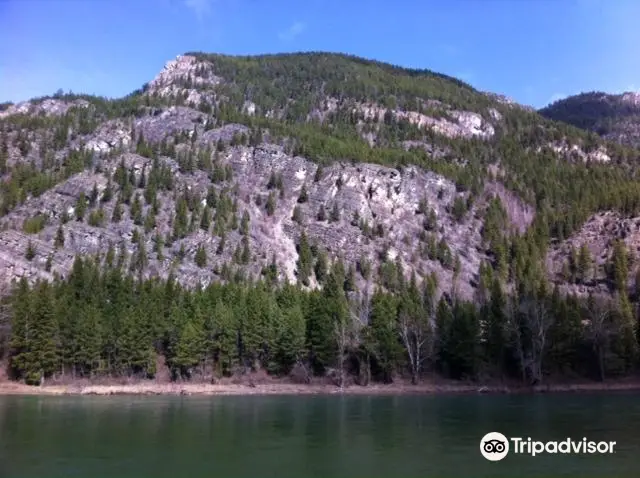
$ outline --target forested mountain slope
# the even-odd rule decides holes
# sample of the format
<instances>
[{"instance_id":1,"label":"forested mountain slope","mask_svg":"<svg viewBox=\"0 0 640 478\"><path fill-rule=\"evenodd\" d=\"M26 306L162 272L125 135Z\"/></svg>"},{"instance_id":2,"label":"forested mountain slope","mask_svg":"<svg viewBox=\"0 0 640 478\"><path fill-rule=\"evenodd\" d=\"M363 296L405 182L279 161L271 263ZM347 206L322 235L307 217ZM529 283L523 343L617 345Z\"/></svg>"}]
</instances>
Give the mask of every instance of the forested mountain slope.
<instances>
[{"instance_id":1,"label":"forested mountain slope","mask_svg":"<svg viewBox=\"0 0 640 478\"><path fill-rule=\"evenodd\" d=\"M236 57L191 53L170 61L155 79L127 97L114 100L62 93L17 105L3 104L0 113L0 226L0 264L7 280L24 278L9 300L0 335L0 356L8 356L11 375L38 384L44 377L121 375L152 376L166 366L175 378L208 377L264 368L277 375L303 370L305 374L387 381L406 373L417 381L426 370L454 377L496 377L514 374L530 382L549 374L577 373L603 376L635 370L637 354L632 227L640 205L638 151L565 124L554 122L497 95L483 93L454 78L424 70L411 70L340 54L314 53ZM587 240L595 220L604 215L620 227L604 227L597 241Z\"/></svg>"},{"instance_id":2,"label":"forested mountain slope","mask_svg":"<svg viewBox=\"0 0 640 478\"><path fill-rule=\"evenodd\" d=\"M577 127L595 132L605 138L624 144L636 147L640 146L640 94L631 92L615 95L598 92L592 92L571 96L558 101L540 110L541 114L546 117L571 124Z\"/></svg>"}]
</instances>

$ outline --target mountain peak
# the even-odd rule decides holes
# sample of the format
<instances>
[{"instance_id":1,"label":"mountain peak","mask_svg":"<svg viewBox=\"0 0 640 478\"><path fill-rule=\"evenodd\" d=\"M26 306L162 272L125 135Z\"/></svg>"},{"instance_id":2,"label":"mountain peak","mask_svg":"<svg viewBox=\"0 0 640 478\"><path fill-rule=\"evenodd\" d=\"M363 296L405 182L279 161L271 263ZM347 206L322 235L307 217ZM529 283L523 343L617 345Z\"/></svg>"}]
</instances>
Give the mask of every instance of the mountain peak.
<instances>
[{"instance_id":1,"label":"mountain peak","mask_svg":"<svg viewBox=\"0 0 640 478\"><path fill-rule=\"evenodd\" d=\"M636 106L640 106L640 91L635 91L637 92L627 92L623 93L621 97L621 101Z\"/></svg>"}]
</instances>

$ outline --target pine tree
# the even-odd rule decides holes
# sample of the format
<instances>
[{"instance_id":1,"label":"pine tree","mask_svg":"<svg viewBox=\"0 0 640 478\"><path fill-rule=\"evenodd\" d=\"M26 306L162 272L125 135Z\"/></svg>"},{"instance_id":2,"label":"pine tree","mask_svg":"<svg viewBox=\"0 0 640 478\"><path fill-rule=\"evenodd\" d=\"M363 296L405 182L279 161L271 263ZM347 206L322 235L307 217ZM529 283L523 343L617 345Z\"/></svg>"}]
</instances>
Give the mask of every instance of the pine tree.
<instances>
[{"instance_id":1,"label":"pine tree","mask_svg":"<svg viewBox=\"0 0 640 478\"><path fill-rule=\"evenodd\" d=\"M319 207L319 209L317 215L317 220L322 222L326 220L326 213L325 208L323 204L322 203Z\"/></svg>"},{"instance_id":2,"label":"pine tree","mask_svg":"<svg viewBox=\"0 0 640 478\"><path fill-rule=\"evenodd\" d=\"M78 221L82 221L84 217L87 207L87 203L84 192L81 192L76 202L75 207L75 212L76 218Z\"/></svg>"},{"instance_id":3,"label":"pine tree","mask_svg":"<svg viewBox=\"0 0 640 478\"><path fill-rule=\"evenodd\" d=\"M56 235L54 241L54 249L58 249L64 246L65 240L64 231L61 223L56 231Z\"/></svg>"},{"instance_id":4,"label":"pine tree","mask_svg":"<svg viewBox=\"0 0 640 478\"><path fill-rule=\"evenodd\" d=\"M267 185L267 189L270 190L276 188L277 184L277 178L276 173L272 171L269 178Z\"/></svg>"},{"instance_id":5,"label":"pine tree","mask_svg":"<svg viewBox=\"0 0 640 478\"><path fill-rule=\"evenodd\" d=\"M242 241L242 250L241 254L240 261L243 264L249 264L251 256L251 254L249 244L249 240L248 236L243 236Z\"/></svg>"},{"instance_id":6,"label":"pine tree","mask_svg":"<svg viewBox=\"0 0 640 478\"><path fill-rule=\"evenodd\" d=\"M29 261L33 260L35 258L36 254L36 248L33 243L29 240L25 253L25 258Z\"/></svg>"},{"instance_id":7,"label":"pine tree","mask_svg":"<svg viewBox=\"0 0 640 478\"><path fill-rule=\"evenodd\" d=\"M316 279L319 284L323 284L325 282L328 272L328 260L327 255L324 249L320 248L318 251L314 269Z\"/></svg>"},{"instance_id":8,"label":"pine tree","mask_svg":"<svg viewBox=\"0 0 640 478\"><path fill-rule=\"evenodd\" d=\"M188 320L182 328L176 348L176 352L172 362L176 366L181 370L181 374L189 378L192 374L192 370L203 363L206 341L205 343L204 332L200 324L193 320Z\"/></svg>"},{"instance_id":9,"label":"pine tree","mask_svg":"<svg viewBox=\"0 0 640 478\"><path fill-rule=\"evenodd\" d=\"M203 245L200 245L197 249L195 254L194 261L198 267L203 268L206 266L207 262L207 256L206 251Z\"/></svg>"},{"instance_id":10,"label":"pine tree","mask_svg":"<svg viewBox=\"0 0 640 478\"><path fill-rule=\"evenodd\" d=\"M345 279L344 284L344 290L348 292L357 290L356 289L355 267L351 264L348 269Z\"/></svg>"},{"instance_id":11,"label":"pine tree","mask_svg":"<svg viewBox=\"0 0 640 478\"><path fill-rule=\"evenodd\" d=\"M113 197L113 187L111 177L108 177L107 183L104 190L102 195L101 200L102 203L106 203L110 201Z\"/></svg>"},{"instance_id":12,"label":"pine tree","mask_svg":"<svg viewBox=\"0 0 640 478\"><path fill-rule=\"evenodd\" d=\"M203 230L208 232L210 227L211 221L210 211L209 207L205 204L200 222L200 228Z\"/></svg>"},{"instance_id":13,"label":"pine tree","mask_svg":"<svg viewBox=\"0 0 640 478\"><path fill-rule=\"evenodd\" d=\"M487 349L488 358L491 364L498 367L500 371L504 365L505 356L507 345L506 329L507 325L506 308L506 302L502 287L498 278L495 278L491 288L490 300L486 314L486 324L483 328L485 335L485 341Z\"/></svg>"},{"instance_id":14,"label":"pine tree","mask_svg":"<svg viewBox=\"0 0 640 478\"><path fill-rule=\"evenodd\" d=\"M628 258L625 244L620 240L615 240L610 270L614 285L616 291L625 294L627 293L627 280L629 272L628 269Z\"/></svg>"},{"instance_id":15,"label":"pine tree","mask_svg":"<svg viewBox=\"0 0 640 478\"><path fill-rule=\"evenodd\" d=\"M142 212L142 206L140 197L138 193L136 193L133 201L130 208L130 215L135 225L143 225Z\"/></svg>"},{"instance_id":16,"label":"pine tree","mask_svg":"<svg viewBox=\"0 0 640 478\"><path fill-rule=\"evenodd\" d=\"M393 373L400 358L401 351L396 323L397 319L397 303L395 297L377 290L372 297L371 306L371 312L369 325L373 339L372 351L376 361L380 367L382 382L389 383L392 381Z\"/></svg>"},{"instance_id":17,"label":"pine tree","mask_svg":"<svg viewBox=\"0 0 640 478\"><path fill-rule=\"evenodd\" d=\"M297 202L300 203L304 203L308 201L308 195L306 187L306 184L303 184L298 197Z\"/></svg>"},{"instance_id":18,"label":"pine tree","mask_svg":"<svg viewBox=\"0 0 640 478\"><path fill-rule=\"evenodd\" d=\"M42 384L44 380L59 369L59 351L57 346L58 326L54 314L54 300L51 286L46 282L40 282L35 285L33 291L33 302L31 306L22 302L29 296L28 287L25 280L19 284L17 293L14 299L14 315L12 327L14 331L14 336L11 342L11 368L29 384Z\"/></svg>"},{"instance_id":19,"label":"pine tree","mask_svg":"<svg viewBox=\"0 0 640 478\"><path fill-rule=\"evenodd\" d=\"M220 241L218 244L217 251L216 249L216 254L221 255L224 251L226 243L226 234L223 233L220 237Z\"/></svg>"},{"instance_id":20,"label":"pine tree","mask_svg":"<svg viewBox=\"0 0 640 478\"><path fill-rule=\"evenodd\" d=\"M237 344L239 324L234 311L219 299L215 305L212 316L208 321L206 326L212 347L213 351L218 357L218 363L220 367L220 371L225 375L231 374L233 367L238 361L238 349Z\"/></svg>"},{"instance_id":21,"label":"pine tree","mask_svg":"<svg viewBox=\"0 0 640 478\"><path fill-rule=\"evenodd\" d=\"M308 287L313 264L313 259L311 250L305 233L303 230L299 239L298 250L298 254L297 269L298 281Z\"/></svg>"},{"instance_id":22,"label":"pine tree","mask_svg":"<svg viewBox=\"0 0 640 478\"><path fill-rule=\"evenodd\" d=\"M144 229L145 233L148 233L152 231L156 226L156 217L154 212L153 209L150 209L147 214L144 220Z\"/></svg>"},{"instance_id":23,"label":"pine tree","mask_svg":"<svg viewBox=\"0 0 640 478\"><path fill-rule=\"evenodd\" d=\"M244 210L241 221L240 229L240 233L244 236L248 236L249 234L249 227L250 217L248 211Z\"/></svg>"},{"instance_id":24,"label":"pine tree","mask_svg":"<svg viewBox=\"0 0 640 478\"><path fill-rule=\"evenodd\" d=\"M173 235L174 239L181 239L187 235L188 227L188 212L187 203L183 196L177 201L176 208L176 213L173 222Z\"/></svg>"},{"instance_id":25,"label":"pine tree","mask_svg":"<svg viewBox=\"0 0 640 478\"><path fill-rule=\"evenodd\" d=\"M123 206L119 199L118 200L114 207L112 215L112 219L111 219L113 223L119 223L122 218L123 210Z\"/></svg>"},{"instance_id":26,"label":"pine tree","mask_svg":"<svg viewBox=\"0 0 640 478\"><path fill-rule=\"evenodd\" d=\"M276 200L275 195L271 192L268 197L266 205L266 211L268 216L272 216L275 212L276 206Z\"/></svg>"},{"instance_id":27,"label":"pine tree","mask_svg":"<svg viewBox=\"0 0 640 478\"><path fill-rule=\"evenodd\" d=\"M331 211L330 218L330 222L339 222L340 220L340 210L338 206L337 202L334 202L333 207Z\"/></svg>"},{"instance_id":28,"label":"pine tree","mask_svg":"<svg viewBox=\"0 0 640 478\"><path fill-rule=\"evenodd\" d=\"M292 220L297 223L301 225L303 224L303 217L301 208L297 205L294 208L292 216Z\"/></svg>"},{"instance_id":29,"label":"pine tree","mask_svg":"<svg viewBox=\"0 0 640 478\"><path fill-rule=\"evenodd\" d=\"M89 205L90 207L94 207L97 201L99 194L97 187L97 183L94 182L94 184L91 192L89 198Z\"/></svg>"},{"instance_id":30,"label":"pine tree","mask_svg":"<svg viewBox=\"0 0 640 478\"><path fill-rule=\"evenodd\" d=\"M588 281L590 277L592 262L591 254L586 244L583 244L579 251L577 262L577 275L580 281L584 283Z\"/></svg>"}]
</instances>

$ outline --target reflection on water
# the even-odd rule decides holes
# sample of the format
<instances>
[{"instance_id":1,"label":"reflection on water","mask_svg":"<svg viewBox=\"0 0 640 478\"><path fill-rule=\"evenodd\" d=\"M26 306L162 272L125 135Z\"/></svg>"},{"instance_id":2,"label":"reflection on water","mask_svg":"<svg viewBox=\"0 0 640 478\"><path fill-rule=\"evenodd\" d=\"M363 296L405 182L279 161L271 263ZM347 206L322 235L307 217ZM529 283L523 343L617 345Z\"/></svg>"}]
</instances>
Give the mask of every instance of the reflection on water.
<instances>
[{"instance_id":1,"label":"reflection on water","mask_svg":"<svg viewBox=\"0 0 640 478\"><path fill-rule=\"evenodd\" d=\"M640 463L634 459L639 450L637 428L640 419L640 402L636 394L561 394L526 396L420 396L371 397L365 396L133 397L0 397L0 477L137 477L342 477L519 476L526 477L575 476L585 477L640 476ZM581 439L618 441L615 456L508 456L502 462L488 463L479 453L479 439L490 431L540 440Z\"/></svg>"}]
</instances>

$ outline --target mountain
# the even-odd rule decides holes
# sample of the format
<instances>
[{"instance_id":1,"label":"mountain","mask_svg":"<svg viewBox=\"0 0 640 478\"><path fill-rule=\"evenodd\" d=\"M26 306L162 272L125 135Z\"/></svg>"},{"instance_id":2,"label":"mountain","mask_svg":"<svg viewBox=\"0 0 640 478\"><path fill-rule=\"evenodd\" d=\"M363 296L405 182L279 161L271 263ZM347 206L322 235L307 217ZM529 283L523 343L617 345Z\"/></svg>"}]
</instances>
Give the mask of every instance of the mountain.
<instances>
[{"instance_id":1,"label":"mountain","mask_svg":"<svg viewBox=\"0 0 640 478\"><path fill-rule=\"evenodd\" d=\"M551 119L571 124L579 128L592 131L607 139L635 147L640 146L640 93L631 92L615 95L598 92L591 92L572 96L555 102L540 110L540 114Z\"/></svg>"},{"instance_id":2,"label":"mountain","mask_svg":"<svg viewBox=\"0 0 640 478\"><path fill-rule=\"evenodd\" d=\"M170 61L154 79L124 99L61 94L0 107L0 264L7 282L24 277L13 294L12 333L0 338L0 355L9 354L13 376L36 383L60 369L91 376L97 373L155 375L161 355L174 376L189 376L211 363L231 374L230 363L289 372L292 363L310 364L314 371L346 370L345 354L362 364L363 336L321 325L338 317L361 317L360 323L395 338L377 336L365 355L378 354L378 371L387 381L400 362L397 347L405 348L416 381L425 358L459 376L506 367L502 353L483 348L501 336L499 347L529 355L515 359L525 375L538 382L542 377L542 356L555 353L554 372L564 356L579 370L581 348L594 340L587 332L541 321L543 316L577 316L596 307L612 307L620 340L627 340L631 302L637 299L629 280L638 266L630 253L637 248L640 200L636 149L599 138L596 134L548 118L496 94L481 92L458 79L426 70L409 69L346 55L315 52L241 57L189 52ZM45 341L29 345L28 318L36 316L48 327L39 337L61 334L58 345ZM514 335L516 329L536 329L536 334L564 336L548 351L530 335ZM446 356L444 340L465 340L477 354L469 365L465 346ZM264 292L262 285L297 284L294 292ZM208 316L237 320L213 333ZM624 364L634 355L626 342L614 352ZM80 333L94 354L76 358ZM279 348L302 330L295 352ZM226 338L223 361L220 340L231 329L239 339ZM444 337L450 314L456 339ZM379 355L382 346L395 359L385 362ZM36 361L33 349L50 351ZM248 339L247 324L260 327ZM246 353L244 340L252 341L253 353ZM475 342L490 330L498 335ZM109 316L125 322L105 322Z\"/></svg>"}]
</instances>

